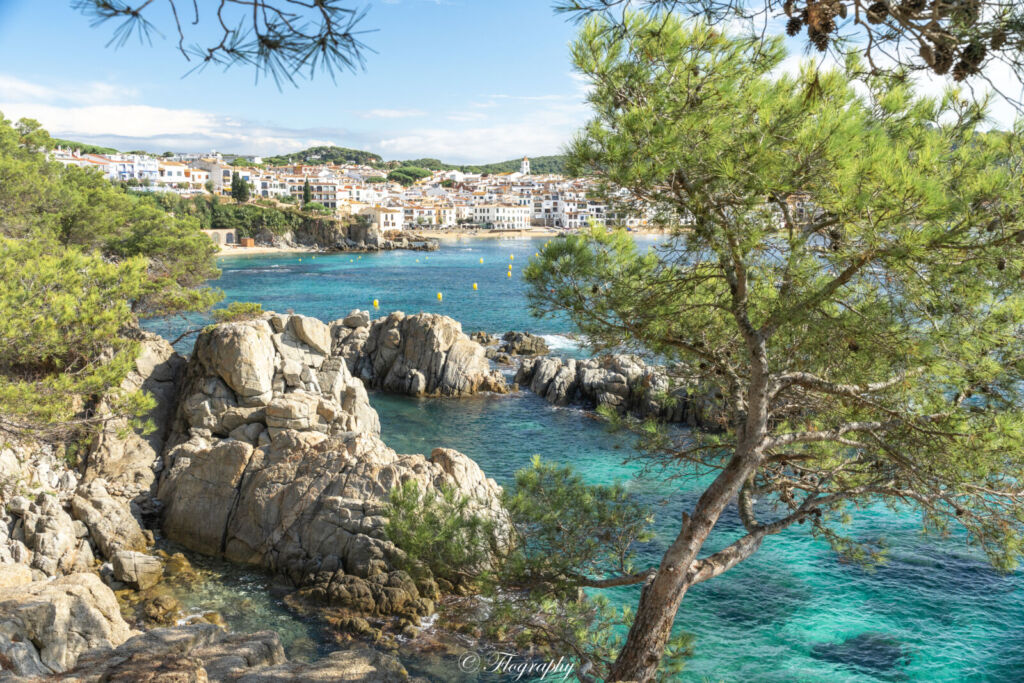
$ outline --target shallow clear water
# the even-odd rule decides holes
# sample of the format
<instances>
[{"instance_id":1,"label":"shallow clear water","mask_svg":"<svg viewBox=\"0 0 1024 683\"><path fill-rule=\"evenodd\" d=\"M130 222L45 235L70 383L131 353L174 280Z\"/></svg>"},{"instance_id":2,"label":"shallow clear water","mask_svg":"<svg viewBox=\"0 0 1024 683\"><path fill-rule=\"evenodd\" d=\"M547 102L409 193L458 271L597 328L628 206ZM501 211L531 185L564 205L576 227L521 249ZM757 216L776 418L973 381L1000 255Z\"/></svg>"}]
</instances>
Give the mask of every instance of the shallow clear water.
<instances>
[{"instance_id":1,"label":"shallow clear water","mask_svg":"<svg viewBox=\"0 0 1024 683\"><path fill-rule=\"evenodd\" d=\"M687 680L770 681L1024 681L1024 582L1020 574L1000 576L959 539L922 538L917 517L874 508L857 513L853 533L864 538L886 537L890 546L890 561L871 573L839 561L824 543L812 540L801 526L769 539L753 558L719 578L693 588L684 601L676 626L696 635L696 653L683 677ZM260 301L266 309L289 310L331 320L379 299L382 312L441 312L460 320L465 331L522 329L552 335L572 332L565 320L537 320L528 315L519 271L543 240L478 240L445 244L432 254L401 252L362 256L261 256L224 258L221 285L231 300ZM691 506L700 491L700 481L665 482L662 477L635 478L640 466L626 461L632 453L630 437L611 434L578 410L553 408L532 394L453 400L417 400L372 393L371 401L381 415L383 440L400 452L427 453L436 446L454 447L472 457L502 485L537 452L545 459L574 465L593 483L624 479L636 495L656 509L658 538L642 549L639 563L657 561L684 508ZM736 537L739 520L727 512L710 544L709 551ZM635 603L637 590L624 588L613 595L624 604ZM162 331L181 330L181 321L168 323ZM514 277L505 276L511 261ZM556 337L568 348L572 340Z\"/></svg>"}]
</instances>

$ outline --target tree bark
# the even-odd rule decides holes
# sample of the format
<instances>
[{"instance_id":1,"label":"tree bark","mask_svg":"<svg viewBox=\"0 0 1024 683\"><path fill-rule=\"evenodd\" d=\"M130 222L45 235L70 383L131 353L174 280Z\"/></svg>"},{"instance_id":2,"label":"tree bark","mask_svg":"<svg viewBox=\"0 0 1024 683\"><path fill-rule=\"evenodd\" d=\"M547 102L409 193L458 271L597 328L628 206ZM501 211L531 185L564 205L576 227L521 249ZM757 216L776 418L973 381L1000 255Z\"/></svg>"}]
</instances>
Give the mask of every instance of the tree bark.
<instances>
[{"instance_id":1,"label":"tree bark","mask_svg":"<svg viewBox=\"0 0 1024 683\"><path fill-rule=\"evenodd\" d=\"M665 555L653 580L644 586L636 614L625 643L610 673L609 681L630 681L644 683L653 679L670 636L676 615L690 583L690 570L701 548L725 507L736 494L752 467L751 458L734 455L730 462L703 494L695 507L693 516L685 520L679 534Z\"/></svg>"}]
</instances>

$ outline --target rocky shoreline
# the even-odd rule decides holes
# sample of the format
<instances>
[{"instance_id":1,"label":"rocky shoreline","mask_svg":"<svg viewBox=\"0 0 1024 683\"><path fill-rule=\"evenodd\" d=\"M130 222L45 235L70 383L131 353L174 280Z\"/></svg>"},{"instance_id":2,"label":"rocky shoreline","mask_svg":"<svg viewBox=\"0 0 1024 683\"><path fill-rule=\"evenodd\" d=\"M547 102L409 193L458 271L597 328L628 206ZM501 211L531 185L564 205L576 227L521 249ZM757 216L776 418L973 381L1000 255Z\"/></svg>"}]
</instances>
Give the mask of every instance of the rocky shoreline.
<instances>
[{"instance_id":1,"label":"rocky shoreline","mask_svg":"<svg viewBox=\"0 0 1024 683\"><path fill-rule=\"evenodd\" d=\"M432 579L416 581L398 567L403 553L385 535L387 501L392 486L412 479L424 490L453 487L473 501L473 510L501 521L500 489L468 456L439 447L427 455L399 455L380 439L380 421L368 398L367 388L410 396L465 398L481 392L506 393L513 389L489 361L519 364L514 381L554 404L611 405L625 413L699 425L709 422L714 410L688 393L661 396L669 381L663 370L627 356L577 361L550 356L542 339L526 333L466 336L457 322L441 315L396 313L374 320L361 310L329 323L303 316L268 313L256 319L214 325L201 332L188 359L177 354L163 338L139 332L140 353L123 389L146 389L155 399L148 433L115 419L92 441L78 464L69 447L10 441L0 449L0 680L26 680L59 674L70 680L143 680L169 670L187 680L333 680L408 680L397 659L374 649L347 647L311 664L287 659L276 633L231 634L215 612L184 618L170 586L198 581L186 556L153 545L164 538L192 551L268 571L282 587L286 603L298 613L320 615L336 632L391 643L395 634L411 637L444 596Z\"/></svg>"}]
</instances>

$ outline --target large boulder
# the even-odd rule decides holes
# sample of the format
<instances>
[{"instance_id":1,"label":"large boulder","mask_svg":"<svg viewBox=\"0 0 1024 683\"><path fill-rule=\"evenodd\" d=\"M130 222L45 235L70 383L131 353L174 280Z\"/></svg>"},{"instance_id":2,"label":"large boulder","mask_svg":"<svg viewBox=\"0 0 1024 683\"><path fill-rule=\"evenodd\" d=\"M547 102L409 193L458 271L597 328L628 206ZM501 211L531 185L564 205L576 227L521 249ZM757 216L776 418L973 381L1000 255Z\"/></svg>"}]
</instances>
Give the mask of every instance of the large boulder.
<instances>
[{"instance_id":1,"label":"large boulder","mask_svg":"<svg viewBox=\"0 0 1024 683\"><path fill-rule=\"evenodd\" d=\"M29 677L45 677L66 671L75 666L80 655L87 651L97 649L109 651L129 638L133 633L121 616L116 598L113 593L95 574L80 572L49 581L40 581L6 589L0 596L0 653L12 666L14 675Z\"/></svg>"},{"instance_id":2,"label":"large boulder","mask_svg":"<svg viewBox=\"0 0 1024 683\"><path fill-rule=\"evenodd\" d=\"M163 565L159 558L139 552L124 550L120 550L115 552L112 558L113 574L115 579L128 584L139 590L146 590L156 585L163 578Z\"/></svg>"},{"instance_id":3,"label":"large boulder","mask_svg":"<svg viewBox=\"0 0 1024 683\"><path fill-rule=\"evenodd\" d=\"M245 405L264 405L270 397L275 368L275 342L269 323L264 320L253 320L218 326L216 334L202 334L195 344L194 355L224 381Z\"/></svg>"},{"instance_id":4,"label":"large boulder","mask_svg":"<svg viewBox=\"0 0 1024 683\"><path fill-rule=\"evenodd\" d=\"M422 313L410 316L397 312L361 327L351 327L350 323L358 322L356 311L330 326L334 332L334 353L345 358L351 372L371 387L389 392L413 396L464 397L483 391L506 393L509 388L500 372L491 370L483 346L464 334L458 322L446 316Z\"/></svg>"},{"instance_id":5,"label":"large boulder","mask_svg":"<svg viewBox=\"0 0 1024 683\"><path fill-rule=\"evenodd\" d=\"M318 586L323 599L373 613L422 614L432 607L396 566L400 551L385 537L385 514L391 487L412 478L424 489L450 484L471 497L481 511L501 517L500 490L470 459L454 451L437 451L430 457L396 454L379 439L379 421L361 381L352 376L343 358L325 355L289 330L298 329L294 316L270 316L268 326L285 344L275 345L270 395L258 409L249 408L206 354L193 353L182 383L182 395L157 495L163 506L162 525L166 536L196 551L268 568L288 578L297 586ZM219 347L222 356L243 359L244 350L228 348L231 343L245 344L243 336L230 328L238 323L217 326L201 334L196 347ZM446 357L476 352L462 348L461 331L449 329ZM287 382L286 371L299 377L299 386ZM447 369L443 363L437 370L443 377Z\"/></svg>"}]
</instances>

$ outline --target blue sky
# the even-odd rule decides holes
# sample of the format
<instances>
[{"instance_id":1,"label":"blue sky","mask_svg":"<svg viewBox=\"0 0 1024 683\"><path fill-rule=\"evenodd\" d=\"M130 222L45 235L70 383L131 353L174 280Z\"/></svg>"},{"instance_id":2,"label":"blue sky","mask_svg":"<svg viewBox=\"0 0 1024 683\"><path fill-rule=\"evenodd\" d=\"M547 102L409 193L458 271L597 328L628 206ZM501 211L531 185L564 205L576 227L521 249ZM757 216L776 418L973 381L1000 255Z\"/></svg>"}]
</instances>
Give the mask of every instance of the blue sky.
<instances>
[{"instance_id":1,"label":"blue sky","mask_svg":"<svg viewBox=\"0 0 1024 683\"><path fill-rule=\"evenodd\" d=\"M552 0L363 0L354 6L368 6L363 39L370 48L365 71L340 75L335 82L324 76L279 90L271 81L254 82L253 71L241 66L225 71L213 68L183 77L191 67L177 50L176 39L155 36L151 46L133 41L119 49L105 47L115 26L90 27L90 19L72 10L70 0L0 0L0 113L13 120L25 116L38 119L56 136L130 149L275 154L324 143L375 151L388 159L434 157L454 163L487 162L557 153L588 117L583 82L572 71L567 50L577 28L551 9ZM991 113L997 125L1008 126L1017 114L1004 102L994 102ZM172 35L170 16L161 0L151 18ZM803 56L800 43L792 42L794 53L781 68L792 71ZM938 78L923 78L922 89L937 93L944 83ZM199 0L209 27L216 0ZM994 81L1010 82L1010 76L993 70ZM177 3L190 10L189 0Z\"/></svg>"},{"instance_id":2,"label":"blue sky","mask_svg":"<svg viewBox=\"0 0 1024 683\"><path fill-rule=\"evenodd\" d=\"M176 40L154 36L152 47L134 41L118 49L106 47L114 26L90 27L90 20L71 9L69 0L0 0L0 110L7 118L34 117L55 135L127 149L228 152L269 154L296 150L314 144L333 144L370 150L389 158L437 157L452 162L484 162L556 153L588 116L582 83L573 75L567 51L576 27L551 11L551 0L372 0L362 27L376 29L362 38L376 53L367 53L366 71L340 75L333 84L326 76L279 89L270 81L255 83L252 71L243 66L224 71L213 68L184 77L190 66L176 49Z\"/></svg>"}]
</instances>

